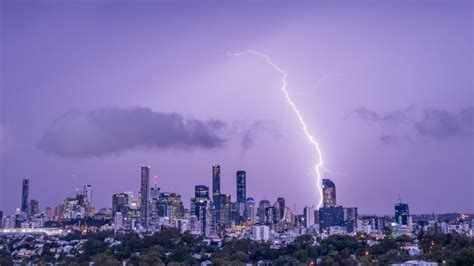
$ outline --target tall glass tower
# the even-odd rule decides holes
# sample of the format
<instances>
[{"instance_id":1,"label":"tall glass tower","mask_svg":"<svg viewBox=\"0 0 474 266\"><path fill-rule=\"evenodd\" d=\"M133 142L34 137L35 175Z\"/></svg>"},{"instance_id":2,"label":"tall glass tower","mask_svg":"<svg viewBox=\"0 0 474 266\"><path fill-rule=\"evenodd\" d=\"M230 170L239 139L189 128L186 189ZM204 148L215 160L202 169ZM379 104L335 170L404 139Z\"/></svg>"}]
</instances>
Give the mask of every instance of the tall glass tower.
<instances>
[{"instance_id":1,"label":"tall glass tower","mask_svg":"<svg viewBox=\"0 0 474 266\"><path fill-rule=\"evenodd\" d=\"M149 191L150 171L150 167L146 166L142 166L141 169L141 185L140 192L141 196L140 211L141 224L144 228L148 228L149 212Z\"/></svg>"},{"instance_id":2,"label":"tall glass tower","mask_svg":"<svg viewBox=\"0 0 474 266\"><path fill-rule=\"evenodd\" d=\"M214 208L215 212L216 224L220 224L221 212L221 206L220 201L221 203L220 192L220 165L216 164L212 166L212 195Z\"/></svg>"},{"instance_id":3,"label":"tall glass tower","mask_svg":"<svg viewBox=\"0 0 474 266\"><path fill-rule=\"evenodd\" d=\"M334 183L329 179L322 179L323 189L323 206L324 208L335 207L336 205L336 187Z\"/></svg>"},{"instance_id":4,"label":"tall glass tower","mask_svg":"<svg viewBox=\"0 0 474 266\"><path fill-rule=\"evenodd\" d=\"M396 204L395 207L395 217L396 223L398 223L400 225L408 225L409 215L409 208L408 204L399 202L401 203Z\"/></svg>"},{"instance_id":5,"label":"tall glass tower","mask_svg":"<svg viewBox=\"0 0 474 266\"><path fill-rule=\"evenodd\" d=\"M22 184L22 196L21 207L21 211L25 213L28 213L28 208L29 190L29 179L23 179Z\"/></svg>"},{"instance_id":6,"label":"tall glass tower","mask_svg":"<svg viewBox=\"0 0 474 266\"><path fill-rule=\"evenodd\" d=\"M240 203L246 203L246 172L241 170L236 172L236 177L237 197L237 202Z\"/></svg>"}]
</instances>

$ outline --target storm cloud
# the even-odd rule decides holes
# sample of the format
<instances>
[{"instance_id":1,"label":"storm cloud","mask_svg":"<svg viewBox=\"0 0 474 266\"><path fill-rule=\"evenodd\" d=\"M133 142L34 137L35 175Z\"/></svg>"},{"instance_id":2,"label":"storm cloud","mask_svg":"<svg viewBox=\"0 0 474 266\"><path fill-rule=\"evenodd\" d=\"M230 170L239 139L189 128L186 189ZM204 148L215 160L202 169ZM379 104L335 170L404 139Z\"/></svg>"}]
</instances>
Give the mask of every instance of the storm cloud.
<instances>
[{"instance_id":1,"label":"storm cloud","mask_svg":"<svg viewBox=\"0 0 474 266\"><path fill-rule=\"evenodd\" d=\"M397 144L410 139L407 134L438 139L438 140L447 139L472 139L474 135L473 120L474 122L474 106L468 106L458 111L454 111L439 109L426 109L421 112L421 115L417 115L413 106L407 108L385 113L381 113L362 106L352 111L350 115L355 115L363 120L379 124L397 126L402 126L405 132L402 137L400 133L400 127L396 128L398 132L386 132L378 138L383 144L388 145ZM389 126L388 129L393 128Z\"/></svg>"},{"instance_id":2,"label":"storm cloud","mask_svg":"<svg viewBox=\"0 0 474 266\"><path fill-rule=\"evenodd\" d=\"M412 105L404 109L395 110L390 112L385 113L381 113L371 110L364 106L358 108L353 110L351 114L355 114L361 119L378 123L407 123L410 121L409 117L416 107Z\"/></svg>"},{"instance_id":3,"label":"storm cloud","mask_svg":"<svg viewBox=\"0 0 474 266\"><path fill-rule=\"evenodd\" d=\"M181 114L157 112L147 108L136 107L132 108L102 108L89 111L73 110L61 115L44 134L39 141L38 146L43 151L63 157L97 157L139 148L160 149L174 148L187 150L194 148L210 149L224 145L228 140L220 134L222 129L226 127L226 123L219 120L202 121L195 119L186 119Z\"/></svg>"},{"instance_id":4,"label":"storm cloud","mask_svg":"<svg viewBox=\"0 0 474 266\"><path fill-rule=\"evenodd\" d=\"M454 138L470 138L474 137L474 130L473 126L474 116L474 107L470 106L458 112L451 112L444 110L437 109L425 110L423 117L421 120L415 123L415 128L419 134L439 139Z\"/></svg>"}]
</instances>

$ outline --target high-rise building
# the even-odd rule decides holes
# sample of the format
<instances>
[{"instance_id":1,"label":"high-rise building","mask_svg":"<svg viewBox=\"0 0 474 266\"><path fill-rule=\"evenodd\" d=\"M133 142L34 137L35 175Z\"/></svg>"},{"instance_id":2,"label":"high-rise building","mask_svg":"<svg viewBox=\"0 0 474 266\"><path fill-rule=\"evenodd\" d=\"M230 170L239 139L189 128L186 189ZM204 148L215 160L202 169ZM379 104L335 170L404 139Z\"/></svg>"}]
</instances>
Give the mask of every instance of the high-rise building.
<instances>
[{"instance_id":1,"label":"high-rise building","mask_svg":"<svg viewBox=\"0 0 474 266\"><path fill-rule=\"evenodd\" d=\"M3 211L0 211L0 228L3 228Z\"/></svg>"},{"instance_id":2,"label":"high-rise building","mask_svg":"<svg viewBox=\"0 0 474 266\"><path fill-rule=\"evenodd\" d=\"M92 207L92 186L89 184L85 185L84 185L83 191L84 199L84 207L87 209Z\"/></svg>"},{"instance_id":3,"label":"high-rise building","mask_svg":"<svg viewBox=\"0 0 474 266\"><path fill-rule=\"evenodd\" d=\"M277 199L278 217L279 221L280 221L284 220L285 216L285 212L286 208L285 203L285 199L282 197L280 197L278 198Z\"/></svg>"},{"instance_id":4,"label":"high-rise building","mask_svg":"<svg viewBox=\"0 0 474 266\"><path fill-rule=\"evenodd\" d=\"M271 205L269 201L267 200L261 200L259 203L258 214L259 218L259 222L263 224L266 222L266 218L265 214L266 208L270 207Z\"/></svg>"},{"instance_id":5,"label":"high-rise building","mask_svg":"<svg viewBox=\"0 0 474 266\"><path fill-rule=\"evenodd\" d=\"M246 172L241 170L236 172L236 177L237 197L237 202L246 204L245 203L246 201Z\"/></svg>"},{"instance_id":6,"label":"high-rise building","mask_svg":"<svg viewBox=\"0 0 474 266\"><path fill-rule=\"evenodd\" d=\"M28 213L29 193L29 179L23 179L22 184L22 196L21 207L21 211L25 213Z\"/></svg>"},{"instance_id":7,"label":"high-rise building","mask_svg":"<svg viewBox=\"0 0 474 266\"><path fill-rule=\"evenodd\" d=\"M314 225L315 223L315 219L314 214L315 216L315 211L314 207L310 207L306 206L304 209L304 217L305 227L310 227Z\"/></svg>"},{"instance_id":8,"label":"high-rise building","mask_svg":"<svg viewBox=\"0 0 474 266\"><path fill-rule=\"evenodd\" d=\"M209 210L208 204L209 202L209 187L204 185L196 185L195 188L195 198L191 198L191 214L196 216L199 220L203 219L207 219L206 214ZM207 221L202 221L201 224L204 224L204 227L208 226L207 225Z\"/></svg>"},{"instance_id":9,"label":"high-rise building","mask_svg":"<svg viewBox=\"0 0 474 266\"><path fill-rule=\"evenodd\" d=\"M220 165L216 164L212 166L212 196L215 213L216 220L216 224L220 224L220 216L221 218L220 212L221 208L220 199Z\"/></svg>"},{"instance_id":10,"label":"high-rise building","mask_svg":"<svg viewBox=\"0 0 474 266\"><path fill-rule=\"evenodd\" d=\"M232 208L231 195L227 194L220 194L220 208L221 206L220 213L220 225L225 227L229 227L231 226Z\"/></svg>"},{"instance_id":11,"label":"high-rise building","mask_svg":"<svg viewBox=\"0 0 474 266\"><path fill-rule=\"evenodd\" d=\"M327 208L330 207L335 207L336 205L336 187L334 183L329 179L322 179L323 188L323 207Z\"/></svg>"},{"instance_id":12,"label":"high-rise building","mask_svg":"<svg viewBox=\"0 0 474 266\"><path fill-rule=\"evenodd\" d=\"M256 217L256 210L255 201L252 197L248 197L246 203L246 215L247 219L253 223L257 222Z\"/></svg>"},{"instance_id":13,"label":"high-rise building","mask_svg":"<svg viewBox=\"0 0 474 266\"><path fill-rule=\"evenodd\" d=\"M235 215L234 220L237 222L241 222L245 220L246 218L246 172L242 170L236 172L236 176L237 200L235 207Z\"/></svg>"},{"instance_id":14,"label":"high-rise building","mask_svg":"<svg viewBox=\"0 0 474 266\"><path fill-rule=\"evenodd\" d=\"M116 193L118 194L114 194L112 198L112 214L114 217L116 213L119 212L124 216L126 217L128 212L129 206L129 195L125 193Z\"/></svg>"},{"instance_id":15,"label":"high-rise building","mask_svg":"<svg viewBox=\"0 0 474 266\"><path fill-rule=\"evenodd\" d=\"M178 219L183 218L184 214L184 208L183 204L181 200L181 195L175 193L161 192L158 201L158 215L161 217L168 217L171 219Z\"/></svg>"},{"instance_id":16,"label":"high-rise building","mask_svg":"<svg viewBox=\"0 0 474 266\"><path fill-rule=\"evenodd\" d=\"M48 220L52 220L54 217L54 213L52 208L51 207L47 207L45 210L45 214Z\"/></svg>"},{"instance_id":17,"label":"high-rise building","mask_svg":"<svg viewBox=\"0 0 474 266\"><path fill-rule=\"evenodd\" d=\"M39 213L39 204L38 200L33 199L30 201L29 208L29 214L30 216L34 216L34 215Z\"/></svg>"},{"instance_id":18,"label":"high-rise building","mask_svg":"<svg viewBox=\"0 0 474 266\"><path fill-rule=\"evenodd\" d=\"M265 224L274 225L278 223L278 218L277 209L275 206L272 206L265 208Z\"/></svg>"},{"instance_id":19,"label":"high-rise building","mask_svg":"<svg viewBox=\"0 0 474 266\"><path fill-rule=\"evenodd\" d=\"M323 230L332 226L343 226L345 225L344 220L344 208L341 206L337 207L330 207L324 208L324 207L319 209L319 218L320 230Z\"/></svg>"},{"instance_id":20,"label":"high-rise building","mask_svg":"<svg viewBox=\"0 0 474 266\"><path fill-rule=\"evenodd\" d=\"M116 214L115 212L114 219L114 225L115 229L119 229L123 228L123 216L121 212L117 212Z\"/></svg>"},{"instance_id":21,"label":"high-rise building","mask_svg":"<svg viewBox=\"0 0 474 266\"><path fill-rule=\"evenodd\" d=\"M399 203L395 205L395 221L400 225L408 225L409 223L409 208L408 204L399 202Z\"/></svg>"},{"instance_id":22,"label":"high-rise building","mask_svg":"<svg viewBox=\"0 0 474 266\"><path fill-rule=\"evenodd\" d=\"M141 169L141 186L140 193L141 197L140 208L140 218L141 224L144 228L148 228L149 220L149 194L150 172L150 167L146 166L142 166Z\"/></svg>"},{"instance_id":23,"label":"high-rise building","mask_svg":"<svg viewBox=\"0 0 474 266\"><path fill-rule=\"evenodd\" d=\"M347 207L343 209L344 215L344 222L348 232L352 232L355 228L357 225L358 214L357 207Z\"/></svg>"},{"instance_id":24,"label":"high-rise building","mask_svg":"<svg viewBox=\"0 0 474 266\"><path fill-rule=\"evenodd\" d=\"M209 187L204 185L196 185L195 188L195 196L196 200L209 200Z\"/></svg>"}]
</instances>

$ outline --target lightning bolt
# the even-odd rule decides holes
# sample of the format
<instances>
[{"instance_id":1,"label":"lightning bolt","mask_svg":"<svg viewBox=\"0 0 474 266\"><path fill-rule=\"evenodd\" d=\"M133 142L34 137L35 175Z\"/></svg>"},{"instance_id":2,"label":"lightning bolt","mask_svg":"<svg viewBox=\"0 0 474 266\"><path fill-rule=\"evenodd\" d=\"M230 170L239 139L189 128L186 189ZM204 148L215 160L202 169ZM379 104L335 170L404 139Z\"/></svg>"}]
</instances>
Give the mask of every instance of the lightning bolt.
<instances>
[{"instance_id":1,"label":"lightning bolt","mask_svg":"<svg viewBox=\"0 0 474 266\"><path fill-rule=\"evenodd\" d=\"M282 74L282 85L281 90L286 98L287 101L296 115L299 121L303 131L309 142L313 145L316 152L318 156L318 161L316 162L315 169L317 179L316 182L316 186L320 196L319 201L317 206L319 209L322 205L322 198L321 175L320 170L323 166L322 152L318 144L308 130L305 122L303 117L290 96L286 88L287 86L286 77L287 79L287 73L277 65L273 63L268 55L252 50L248 50L236 53L232 53L228 52L227 55L237 57L242 55L251 54L265 59L266 63L274 68L278 72Z\"/></svg>"}]
</instances>

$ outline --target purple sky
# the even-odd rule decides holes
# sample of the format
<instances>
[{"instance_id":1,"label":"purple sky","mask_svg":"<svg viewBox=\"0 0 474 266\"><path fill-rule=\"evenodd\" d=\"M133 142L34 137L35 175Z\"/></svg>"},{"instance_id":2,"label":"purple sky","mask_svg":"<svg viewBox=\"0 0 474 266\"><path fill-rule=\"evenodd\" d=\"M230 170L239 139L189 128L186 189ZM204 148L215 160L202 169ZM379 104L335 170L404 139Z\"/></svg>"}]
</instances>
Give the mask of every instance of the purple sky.
<instances>
[{"instance_id":1,"label":"purple sky","mask_svg":"<svg viewBox=\"0 0 474 266\"><path fill-rule=\"evenodd\" d=\"M20 205L21 178L30 178L30 196L40 201L40 207L56 206L64 197L74 195L75 173L78 185L93 184L95 207L110 206L112 193L139 190L140 165L150 165L162 190L182 193L186 207L196 184L211 185L211 165L218 162L222 168L222 190L235 198L235 171L243 169L247 171L248 196L274 201L279 196L285 197L290 207L297 206L299 213L305 205L315 205L318 197L313 169L316 158L295 117L280 90L282 76L260 58L250 55L235 57L226 54L251 49L270 55L273 61L288 73L288 90L305 119L309 129L321 146L326 167L336 173L326 173L336 183L338 204L358 207L361 213L391 213L399 194L415 213L474 211L474 133L473 56L473 1L392 1L359 3L333 2L228 2L224 5L217 2L91 1L1 1L0 162L0 210L10 212Z\"/></svg>"}]
</instances>

